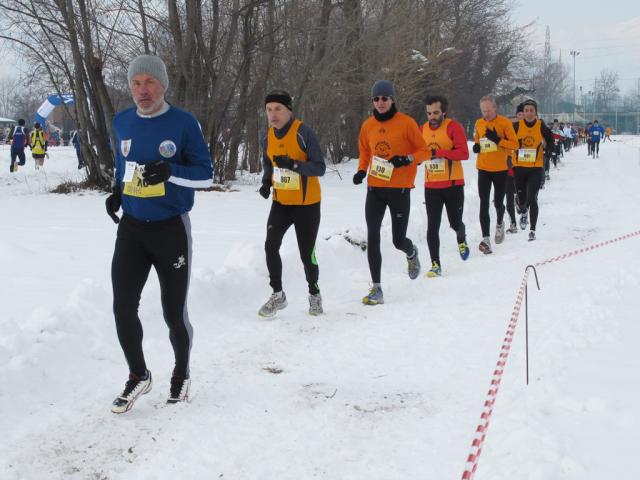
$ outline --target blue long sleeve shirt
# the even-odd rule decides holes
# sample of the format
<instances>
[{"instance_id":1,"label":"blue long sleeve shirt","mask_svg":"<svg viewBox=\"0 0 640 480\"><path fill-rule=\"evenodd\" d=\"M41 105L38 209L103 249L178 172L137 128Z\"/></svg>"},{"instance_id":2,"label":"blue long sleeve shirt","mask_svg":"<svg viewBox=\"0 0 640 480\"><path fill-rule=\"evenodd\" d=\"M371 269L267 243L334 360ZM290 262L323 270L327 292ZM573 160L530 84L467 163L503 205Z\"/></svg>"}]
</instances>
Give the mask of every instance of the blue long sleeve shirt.
<instances>
[{"instance_id":1,"label":"blue long sleeve shirt","mask_svg":"<svg viewBox=\"0 0 640 480\"><path fill-rule=\"evenodd\" d=\"M120 112L113 118L113 125L116 141L116 154L115 179L122 193L122 204L123 212L141 221L157 221L180 215L190 211L194 203L194 188L208 188L212 184L213 170L211 158L198 122L192 114L170 105L167 111L155 117L142 117L137 114L135 106ZM125 194L123 178L126 170L126 162L135 162L139 165L145 165L158 160L164 160L169 163L171 170L171 177L164 183L165 195L146 198Z\"/></svg>"},{"instance_id":2,"label":"blue long sleeve shirt","mask_svg":"<svg viewBox=\"0 0 640 480\"><path fill-rule=\"evenodd\" d=\"M591 137L591 141L594 142L599 142L604 136L604 128L600 125L592 125L589 129L589 134Z\"/></svg>"}]
</instances>

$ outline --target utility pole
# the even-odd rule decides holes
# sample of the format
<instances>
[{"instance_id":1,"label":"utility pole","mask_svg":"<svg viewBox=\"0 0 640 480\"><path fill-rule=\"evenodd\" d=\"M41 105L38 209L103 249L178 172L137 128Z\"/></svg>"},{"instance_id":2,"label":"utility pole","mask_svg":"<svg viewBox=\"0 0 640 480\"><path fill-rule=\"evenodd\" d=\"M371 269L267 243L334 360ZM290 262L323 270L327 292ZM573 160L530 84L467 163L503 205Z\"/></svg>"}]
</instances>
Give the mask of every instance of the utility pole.
<instances>
[{"instance_id":1,"label":"utility pole","mask_svg":"<svg viewBox=\"0 0 640 480\"><path fill-rule=\"evenodd\" d=\"M572 120L575 125L576 101L576 58L580 53L581 52L576 50L572 50L571 49L570 54L573 58L573 116Z\"/></svg>"}]
</instances>

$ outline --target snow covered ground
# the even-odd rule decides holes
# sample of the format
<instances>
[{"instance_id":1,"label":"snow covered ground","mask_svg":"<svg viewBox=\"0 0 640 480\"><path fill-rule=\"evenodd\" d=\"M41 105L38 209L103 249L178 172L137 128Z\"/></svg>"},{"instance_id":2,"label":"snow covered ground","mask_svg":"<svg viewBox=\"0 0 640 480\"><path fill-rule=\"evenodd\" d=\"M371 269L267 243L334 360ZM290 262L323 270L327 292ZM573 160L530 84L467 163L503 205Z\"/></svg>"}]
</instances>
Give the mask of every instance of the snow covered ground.
<instances>
[{"instance_id":1,"label":"snow covered ground","mask_svg":"<svg viewBox=\"0 0 640 480\"><path fill-rule=\"evenodd\" d=\"M16 174L8 174L8 148L0 146L0 306L0 479L152 479L199 478L263 480L278 479L460 479L526 265L640 229L640 138L615 136L617 142L602 144L600 159L587 158L584 145L569 153L540 196L541 209L537 241L530 243L523 232L510 236L487 257L477 251L480 236L474 160L466 164L465 219L472 253L467 263L458 259L454 234L444 223L441 230L443 278L408 280L404 256L393 249L388 214L383 225L383 282L386 304L370 308L359 303L369 284L366 254L337 235L348 229L353 236L365 238L364 187L351 184L355 161L339 167L343 180L332 170L323 178L323 215L317 249L325 316L309 318L305 283L293 232L283 242L284 284L290 306L269 322L255 314L270 293L262 246L269 203L257 195L257 179L243 178L232 193L198 193L193 214L194 259L189 308L195 332L192 360L193 395L190 404L165 405L173 359L162 315L157 278L152 274L144 292L140 312L145 328L145 353L156 384L127 415L112 415L108 406L125 384L127 368L116 337L111 310L110 264L116 228L104 211L104 194L55 195L46 192L62 181L81 178L72 148L53 148L43 171L34 171L32 159ZM523 322L521 318L480 461L476 479L567 479L640 478L633 447L640 444L639 326L640 236L539 268L541 291L535 289L532 275L529 291L531 383L525 387ZM429 262L422 188L414 190L409 235L419 246L424 270Z\"/></svg>"}]
</instances>

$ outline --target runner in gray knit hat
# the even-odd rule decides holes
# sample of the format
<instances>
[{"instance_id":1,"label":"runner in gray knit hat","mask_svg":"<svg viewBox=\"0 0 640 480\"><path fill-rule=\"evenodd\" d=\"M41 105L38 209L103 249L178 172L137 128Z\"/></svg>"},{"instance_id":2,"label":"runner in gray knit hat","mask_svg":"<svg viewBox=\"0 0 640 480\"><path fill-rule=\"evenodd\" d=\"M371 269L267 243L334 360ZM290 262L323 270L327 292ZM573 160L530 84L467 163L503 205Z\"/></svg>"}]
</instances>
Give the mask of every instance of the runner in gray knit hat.
<instances>
[{"instance_id":1,"label":"runner in gray knit hat","mask_svg":"<svg viewBox=\"0 0 640 480\"><path fill-rule=\"evenodd\" d=\"M132 60L128 68L128 82L130 86L133 76L140 74L147 74L156 78L162 85L165 91L168 89L169 83L167 72L165 64L161 58L153 55L140 55Z\"/></svg>"},{"instance_id":2,"label":"runner in gray knit hat","mask_svg":"<svg viewBox=\"0 0 640 480\"><path fill-rule=\"evenodd\" d=\"M374 83L371 92L371 97L384 96L388 97L392 97L395 102L396 94L395 89L393 84L389 81L385 80L379 80Z\"/></svg>"}]
</instances>

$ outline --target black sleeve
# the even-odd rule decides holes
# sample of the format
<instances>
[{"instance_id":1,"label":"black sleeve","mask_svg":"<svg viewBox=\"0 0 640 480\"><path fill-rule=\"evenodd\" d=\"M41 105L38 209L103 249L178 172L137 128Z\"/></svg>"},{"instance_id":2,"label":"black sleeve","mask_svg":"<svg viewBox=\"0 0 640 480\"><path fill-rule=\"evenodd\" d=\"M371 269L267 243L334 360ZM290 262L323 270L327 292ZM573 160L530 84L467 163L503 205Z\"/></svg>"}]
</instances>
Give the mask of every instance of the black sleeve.
<instances>
[{"instance_id":1,"label":"black sleeve","mask_svg":"<svg viewBox=\"0 0 640 480\"><path fill-rule=\"evenodd\" d=\"M267 133L265 132L260 142L262 150L262 160L263 168L262 185L271 185L272 183L271 179L273 172L273 166L270 160L267 155Z\"/></svg>"},{"instance_id":2,"label":"black sleeve","mask_svg":"<svg viewBox=\"0 0 640 480\"><path fill-rule=\"evenodd\" d=\"M301 149L306 152L308 158L308 162L296 162L296 167L294 170L304 176L323 176L326 170L326 165L318 139L312 129L308 127L303 122L298 130L298 143Z\"/></svg>"},{"instance_id":3,"label":"black sleeve","mask_svg":"<svg viewBox=\"0 0 640 480\"><path fill-rule=\"evenodd\" d=\"M555 144L553 136L554 135L542 119L541 122L541 132L546 144L545 150L547 150L553 148L554 144Z\"/></svg>"}]
</instances>

